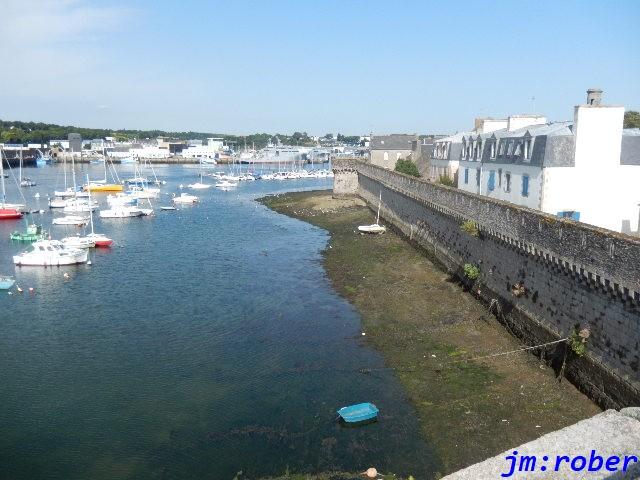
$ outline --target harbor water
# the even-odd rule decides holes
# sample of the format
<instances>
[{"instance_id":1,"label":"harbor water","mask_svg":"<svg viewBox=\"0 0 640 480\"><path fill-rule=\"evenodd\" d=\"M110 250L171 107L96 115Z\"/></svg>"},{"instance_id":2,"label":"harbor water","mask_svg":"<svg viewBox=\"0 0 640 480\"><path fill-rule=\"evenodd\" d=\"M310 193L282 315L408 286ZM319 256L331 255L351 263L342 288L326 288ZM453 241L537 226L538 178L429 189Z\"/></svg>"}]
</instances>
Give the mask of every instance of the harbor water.
<instances>
[{"instance_id":1,"label":"harbor water","mask_svg":"<svg viewBox=\"0 0 640 480\"><path fill-rule=\"evenodd\" d=\"M363 342L358 313L333 290L323 269L321 253L329 241L326 231L275 213L255 201L258 196L294 190L331 188L331 179L243 182L234 191L204 190L194 192L202 201L173 211L160 211L160 205L171 205L170 193L198 179L198 166L155 166L158 177L166 181L152 217L96 220L95 230L114 239L113 248L91 251L91 265L59 268L14 267L10 256L29 247L9 242L10 232L26 227L23 220L0 222L0 274L14 275L24 293L0 292L0 465L2 478L23 479L232 479L241 470L245 479L295 472L343 471L360 472L372 466L384 471L426 479L439 466L431 448L422 439L416 417L392 371L385 370L381 357ZM62 166L24 169L38 186L20 189L31 207L46 211L25 216L29 222L42 223L55 239L80 231L76 227L50 226L55 214L48 210L46 196L62 186ZM335 421L337 408L361 402L373 402L380 410L379 422L350 429ZM78 178L103 176L102 165L78 166ZM12 178L6 180L8 201L22 201ZM133 166L117 167L123 177L134 177ZM105 195L95 197L105 206Z\"/></svg>"}]
</instances>

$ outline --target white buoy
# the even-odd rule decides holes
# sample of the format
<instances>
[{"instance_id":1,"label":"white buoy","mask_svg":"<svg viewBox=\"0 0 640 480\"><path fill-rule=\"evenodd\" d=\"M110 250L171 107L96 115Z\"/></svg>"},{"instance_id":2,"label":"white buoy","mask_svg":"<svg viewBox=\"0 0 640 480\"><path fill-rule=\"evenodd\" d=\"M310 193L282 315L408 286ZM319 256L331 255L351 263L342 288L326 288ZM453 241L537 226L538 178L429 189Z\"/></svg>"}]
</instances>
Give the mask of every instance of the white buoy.
<instances>
[{"instance_id":1,"label":"white buoy","mask_svg":"<svg viewBox=\"0 0 640 480\"><path fill-rule=\"evenodd\" d=\"M375 468L372 467L367 469L366 474L368 478L376 478L378 473L376 468Z\"/></svg>"},{"instance_id":2,"label":"white buoy","mask_svg":"<svg viewBox=\"0 0 640 480\"><path fill-rule=\"evenodd\" d=\"M87 261L87 265L92 265L92 263L89 259L89 261Z\"/></svg>"}]
</instances>

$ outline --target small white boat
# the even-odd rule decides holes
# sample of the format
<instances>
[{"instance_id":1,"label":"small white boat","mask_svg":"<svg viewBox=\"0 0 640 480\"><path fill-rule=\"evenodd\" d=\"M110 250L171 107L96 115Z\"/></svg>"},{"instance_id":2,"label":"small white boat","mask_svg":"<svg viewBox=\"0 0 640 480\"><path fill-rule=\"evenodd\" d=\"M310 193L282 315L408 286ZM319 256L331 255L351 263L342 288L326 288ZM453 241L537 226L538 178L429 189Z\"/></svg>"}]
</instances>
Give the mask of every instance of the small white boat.
<instances>
[{"instance_id":1,"label":"small white boat","mask_svg":"<svg viewBox=\"0 0 640 480\"><path fill-rule=\"evenodd\" d=\"M90 202L84 199L70 199L72 200L67 200L63 212L68 213L80 213L91 212L95 211L98 207L97 202Z\"/></svg>"},{"instance_id":2,"label":"small white boat","mask_svg":"<svg viewBox=\"0 0 640 480\"><path fill-rule=\"evenodd\" d=\"M84 226L89 223L89 219L86 217L72 215L68 215L63 217L57 218L52 221L52 224L57 225L65 225Z\"/></svg>"},{"instance_id":3,"label":"small white boat","mask_svg":"<svg viewBox=\"0 0 640 480\"><path fill-rule=\"evenodd\" d=\"M48 204L49 208L63 208L67 206L67 200L63 199L54 198L49 200Z\"/></svg>"},{"instance_id":4,"label":"small white boat","mask_svg":"<svg viewBox=\"0 0 640 480\"><path fill-rule=\"evenodd\" d=\"M140 208L140 212L141 211L143 216L149 216L154 214L154 210L151 208Z\"/></svg>"},{"instance_id":5,"label":"small white boat","mask_svg":"<svg viewBox=\"0 0 640 480\"><path fill-rule=\"evenodd\" d=\"M112 245L113 241L112 239L102 234L92 232L85 237L93 241L96 247L109 247Z\"/></svg>"},{"instance_id":6,"label":"small white boat","mask_svg":"<svg viewBox=\"0 0 640 480\"><path fill-rule=\"evenodd\" d=\"M182 193L178 196L174 196L173 199L174 204L175 203L184 204L192 204L197 202L198 201L198 197L191 195L187 193Z\"/></svg>"},{"instance_id":7,"label":"small white boat","mask_svg":"<svg viewBox=\"0 0 640 480\"><path fill-rule=\"evenodd\" d=\"M88 253L86 249L71 248L59 241L55 240L41 240L32 244L33 251L27 251L13 257L14 264L21 266L51 266L70 265L82 263L86 263L88 259Z\"/></svg>"},{"instance_id":8,"label":"small white boat","mask_svg":"<svg viewBox=\"0 0 640 480\"><path fill-rule=\"evenodd\" d=\"M87 236L83 237L79 236L73 236L62 238L61 242L67 247L82 249L93 248L95 247L95 241Z\"/></svg>"},{"instance_id":9,"label":"small white boat","mask_svg":"<svg viewBox=\"0 0 640 480\"><path fill-rule=\"evenodd\" d=\"M107 203L112 207L120 206L133 205L137 204L137 199L133 195L126 193L118 193L115 195L107 195Z\"/></svg>"},{"instance_id":10,"label":"small white boat","mask_svg":"<svg viewBox=\"0 0 640 480\"><path fill-rule=\"evenodd\" d=\"M161 210L166 211L171 211L176 210L176 207L172 206L160 206Z\"/></svg>"},{"instance_id":11,"label":"small white boat","mask_svg":"<svg viewBox=\"0 0 640 480\"><path fill-rule=\"evenodd\" d=\"M122 205L112 206L112 209L102 210L100 212L100 218L124 218L139 217L144 215L143 210L135 206Z\"/></svg>"},{"instance_id":12,"label":"small white boat","mask_svg":"<svg viewBox=\"0 0 640 480\"><path fill-rule=\"evenodd\" d=\"M213 186L209 184L199 183L201 182L196 182L196 183L188 185L188 188L193 189L207 189L212 187Z\"/></svg>"},{"instance_id":13,"label":"small white boat","mask_svg":"<svg viewBox=\"0 0 640 480\"><path fill-rule=\"evenodd\" d=\"M221 189L225 190L236 187L239 184L231 182L227 180L222 180L224 181L215 184L215 187Z\"/></svg>"},{"instance_id":14,"label":"small white boat","mask_svg":"<svg viewBox=\"0 0 640 480\"><path fill-rule=\"evenodd\" d=\"M380 194L380 198L377 213L376 222L375 224L358 226L358 231L362 233L381 234L386 232L386 227L379 224L379 220L381 203L381 191Z\"/></svg>"}]
</instances>

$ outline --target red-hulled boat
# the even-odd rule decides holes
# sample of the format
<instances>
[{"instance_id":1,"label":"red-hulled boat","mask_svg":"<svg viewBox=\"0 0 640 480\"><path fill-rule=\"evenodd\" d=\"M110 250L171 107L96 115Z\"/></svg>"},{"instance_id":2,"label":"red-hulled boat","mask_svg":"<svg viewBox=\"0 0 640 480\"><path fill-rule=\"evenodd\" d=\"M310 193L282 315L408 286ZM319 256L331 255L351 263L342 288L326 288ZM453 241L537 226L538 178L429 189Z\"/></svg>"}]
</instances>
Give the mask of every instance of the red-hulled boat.
<instances>
[{"instance_id":1,"label":"red-hulled boat","mask_svg":"<svg viewBox=\"0 0 640 480\"><path fill-rule=\"evenodd\" d=\"M23 215L23 213L13 208L0 208L0 220L20 219Z\"/></svg>"},{"instance_id":2,"label":"red-hulled boat","mask_svg":"<svg viewBox=\"0 0 640 480\"><path fill-rule=\"evenodd\" d=\"M95 247L106 248L111 246L113 242L113 240L109 238L104 235L95 233L91 233L86 236L89 238L95 243Z\"/></svg>"}]
</instances>

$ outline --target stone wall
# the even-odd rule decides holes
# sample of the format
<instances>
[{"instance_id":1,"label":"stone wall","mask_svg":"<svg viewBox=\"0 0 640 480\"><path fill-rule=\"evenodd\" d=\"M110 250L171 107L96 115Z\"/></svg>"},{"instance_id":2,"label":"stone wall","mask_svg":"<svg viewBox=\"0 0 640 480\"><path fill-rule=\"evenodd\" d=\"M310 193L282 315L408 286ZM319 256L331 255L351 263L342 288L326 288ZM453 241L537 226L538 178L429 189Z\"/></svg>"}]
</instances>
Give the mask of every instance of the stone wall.
<instances>
[{"instance_id":1,"label":"stone wall","mask_svg":"<svg viewBox=\"0 0 640 480\"><path fill-rule=\"evenodd\" d=\"M445 267L459 274L465 262L480 266L479 294L511 331L526 343L534 344L566 337L577 328L589 328L588 353L582 358L570 355L565 373L568 378L604 408L619 408L640 404L640 240L503 202L435 184L359 161L346 159L334 161L336 193L355 193L375 207L382 192L381 216L412 240L428 251ZM470 219L478 225L480 236L476 237L462 231L460 225ZM513 285L520 282L525 286L525 294L517 296L512 293ZM345 175L351 175L348 189L343 188ZM357 192L354 188L353 173L357 171Z\"/></svg>"}]
</instances>

